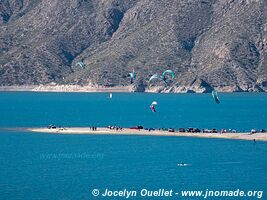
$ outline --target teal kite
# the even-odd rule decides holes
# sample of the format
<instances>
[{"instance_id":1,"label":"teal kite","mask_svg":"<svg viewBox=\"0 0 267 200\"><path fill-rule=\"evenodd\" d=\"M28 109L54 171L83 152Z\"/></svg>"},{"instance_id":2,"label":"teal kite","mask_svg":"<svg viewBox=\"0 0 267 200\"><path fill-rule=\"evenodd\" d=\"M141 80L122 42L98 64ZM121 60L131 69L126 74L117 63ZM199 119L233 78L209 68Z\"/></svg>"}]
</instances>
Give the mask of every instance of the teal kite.
<instances>
[{"instance_id":1,"label":"teal kite","mask_svg":"<svg viewBox=\"0 0 267 200\"><path fill-rule=\"evenodd\" d=\"M169 78L165 75L170 74L171 75L171 79L174 79L175 75L175 73L171 70L168 70L164 71L161 77L164 82L168 83L169 81L166 79Z\"/></svg>"},{"instance_id":2,"label":"teal kite","mask_svg":"<svg viewBox=\"0 0 267 200\"><path fill-rule=\"evenodd\" d=\"M82 68L84 68L85 63L84 65L84 63L80 61L81 62L76 63L75 67L76 66L78 66L78 65Z\"/></svg>"},{"instance_id":3,"label":"teal kite","mask_svg":"<svg viewBox=\"0 0 267 200\"><path fill-rule=\"evenodd\" d=\"M133 83L136 78L136 74L134 70L132 72L128 74L130 76L131 80L131 85Z\"/></svg>"}]
</instances>

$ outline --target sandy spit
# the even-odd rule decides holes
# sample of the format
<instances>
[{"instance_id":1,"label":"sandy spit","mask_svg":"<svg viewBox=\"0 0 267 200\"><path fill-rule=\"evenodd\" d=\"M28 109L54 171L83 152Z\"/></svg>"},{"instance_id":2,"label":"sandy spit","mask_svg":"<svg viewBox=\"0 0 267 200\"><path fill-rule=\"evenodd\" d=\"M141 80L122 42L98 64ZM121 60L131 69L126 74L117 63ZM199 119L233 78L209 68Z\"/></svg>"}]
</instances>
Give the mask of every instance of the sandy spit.
<instances>
[{"instance_id":1,"label":"sandy spit","mask_svg":"<svg viewBox=\"0 0 267 200\"><path fill-rule=\"evenodd\" d=\"M110 135L135 135L156 136L164 136L191 137L212 138L231 139L248 140L252 140L267 141L267 133L258 133L254 134L246 133L223 133L225 134L217 133L189 133L175 132L171 132L159 130L150 131L146 130L138 130L126 128L124 128L121 130L116 130L105 128L99 128L98 127L96 131L91 130L90 127L69 127L65 128L58 128L54 129L42 128L28 128L27 130L31 132L47 133L54 134L84 134L99 135L103 134Z\"/></svg>"}]
</instances>

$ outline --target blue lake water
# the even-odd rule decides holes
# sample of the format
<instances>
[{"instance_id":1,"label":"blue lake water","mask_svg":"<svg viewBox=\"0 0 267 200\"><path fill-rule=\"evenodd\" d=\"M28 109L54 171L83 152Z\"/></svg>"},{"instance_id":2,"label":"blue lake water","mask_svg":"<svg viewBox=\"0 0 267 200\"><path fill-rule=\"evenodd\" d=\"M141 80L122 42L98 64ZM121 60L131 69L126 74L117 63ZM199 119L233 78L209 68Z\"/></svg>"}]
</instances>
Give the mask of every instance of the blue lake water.
<instances>
[{"instance_id":1,"label":"blue lake water","mask_svg":"<svg viewBox=\"0 0 267 200\"><path fill-rule=\"evenodd\" d=\"M141 94L135 93L129 94L119 93L113 94L113 99L108 99L108 93L38 93L16 92L0 92L0 199L7 200L27 199L32 200L54 200L125 199L125 197L92 197L92 190L97 188L102 192L107 188L111 190L119 190L126 189L139 191L144 188L151 190L164 189L172 189L178 192L182 190L252 190L263 191L263 199L267 199L267 143L257 141L256 144L250 141L175 137L127 136L95 135L59 135L31 133L20 130L15 131L5 128L38 127L53 124L64 126L101 126L114 125L127 126L142 125L146 127L167 128L191 127L206 128L229 128L241 131L248 131L253 128L260 129L267 129L267 93L250 93L219 94L221 104L215 104L210 94ZM154 99L158 102L156 113L152 113L149 106ZM203 197L185 198L178 196L172 198L155 197L155 199L203 199ZM259 199L256 197L232 197L231 199ZM181 162L191 164L183 168L176 165ZM132 199L152 199L147 197L132 197ZM229 199L220 197L210 197L206 199Z\"/></svg>"}]
</instances>

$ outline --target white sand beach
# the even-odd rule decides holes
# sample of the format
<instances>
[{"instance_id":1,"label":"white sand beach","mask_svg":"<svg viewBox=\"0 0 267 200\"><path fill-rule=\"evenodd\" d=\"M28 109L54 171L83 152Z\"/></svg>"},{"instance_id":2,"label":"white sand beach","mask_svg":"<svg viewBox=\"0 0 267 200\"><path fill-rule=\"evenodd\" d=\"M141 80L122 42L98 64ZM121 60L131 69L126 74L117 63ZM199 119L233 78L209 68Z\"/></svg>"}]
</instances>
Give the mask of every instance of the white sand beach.
<instances>
[{"instance_id":1,"label":"white sand beach","mask_svg":"<svg viewBox=\"0 0 267 200\"><path fill-rule=\"evenodd\" d=\"M175 136L189 137L212 138L231 139L248 140L267 141L267 133L257 133L253 134L247 133L222 133L224 134L218 133L198 133L176 132L171 132L159 130L147 131L149 130L140 129L138 130L134 129L124 128L121 130L115 130L107 128L98 128L94 131L89 128L91 127L67 127L65 128L57 128L53 129L43 128L28 128L27 130L31 132L47 133L54 134L86 134L99 135L103 134L110 135L134 135L157 136Z\"/></svg>"}]
</instances>

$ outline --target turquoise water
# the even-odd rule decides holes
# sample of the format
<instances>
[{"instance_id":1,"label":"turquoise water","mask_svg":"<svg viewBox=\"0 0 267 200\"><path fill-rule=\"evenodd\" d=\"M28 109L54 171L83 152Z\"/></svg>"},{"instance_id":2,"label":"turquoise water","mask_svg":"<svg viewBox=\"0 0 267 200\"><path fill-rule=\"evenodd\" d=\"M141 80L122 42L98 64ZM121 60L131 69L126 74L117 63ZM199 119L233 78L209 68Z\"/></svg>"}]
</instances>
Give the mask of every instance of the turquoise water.
<instances>
[{"instance_id":1,"label":"turquoise water","mask_svg":"<svg viewBox=\"0 0 267 200\"><path fill-rule=\"evenodd\" d=\"M258 93L252 94L246 93L224 94L220 94L221 104L216 104L213 100L210 94L138 94L134 93L130 94L114 94L112 99L108 99L108 94L104 93L91 94L75 93L15 93L0 93L0 110L3 117L0 119L0 127L33 127L46 126L50 123L63 126L87 126L91 125L100 126L114 125L131 126L140 124L149 127L166 128L170 127L179 128L179 127L218 128L236 129L240 131L249 131L253 128L267 128L267 93ZM156 107L157 112L153 114L148 106L155 100L159 103Z\"/></svg>"},{"instance_id":2,"label":"turquoise water","mask_svg":"<svg viewBox=\"0 0 267 200\"><path fill-rule=\"evenodd\" d=\"M23 199L36 200L53 200L124 199L124 197L110 198L92 197L92 190L96 188L102 192L107 188L111 190L140 190L144 188L155 190L162 188L176 191L185 190L252 190L263 191L263 199L267 199L267 143L257 141L254 145L252 141L166 137L90 135L57 135L30 133L20 130L15 131L7 128L36 127L45 126L51 123L64 126L103 126L110 125L131 126L139 124L148 127L172 127L176 128L192 126L202 128L230 128L242 131L254 128L262 128L267 129L267 97L266 93L249 94L245 93L227 94L220 94L221 104L215 104L209 94L114 94L112 99L108 99L108 94L104 93L92 94L68 93L33 93L1 92L0 97L0 162L0 199L11 200ZM158 103L156 114L150 111L149 105L155 99ZM200 197L184 198L178 196L171 198L154 197L156 199L204 199ZM257 197L232 197L231 199L257 199ZM177 163L182 162L192 165L178 168ZM230 199L220 197L210 197L208 199ZM131 199L143 199L138 196Z\"/></svg>"}]
</instances>

